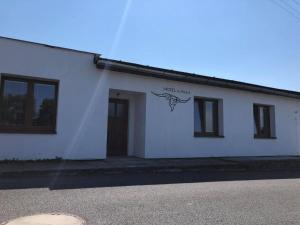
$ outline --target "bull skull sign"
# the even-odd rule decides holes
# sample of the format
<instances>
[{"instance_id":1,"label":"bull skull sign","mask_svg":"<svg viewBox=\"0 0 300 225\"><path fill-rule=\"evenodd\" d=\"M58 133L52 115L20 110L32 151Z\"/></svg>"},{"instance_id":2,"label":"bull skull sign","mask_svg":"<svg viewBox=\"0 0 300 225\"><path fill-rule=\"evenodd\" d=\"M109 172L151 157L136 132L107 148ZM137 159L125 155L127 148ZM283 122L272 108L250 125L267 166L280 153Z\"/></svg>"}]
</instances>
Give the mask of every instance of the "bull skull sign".
<instances>
[{"instance_id":1,"label":"bull skull sign","mask_svg":"<svg viewBox=\"0 0 300 225\"><path fill-rule=\"evenodd\" d=\"M178 97L174 95L168 93L164 93L160 94L159 93L151 92L153 94L159 97L163 97L164 98L168 101L171 111L173 111L177 103L184 103L188 102L191 98L190 97L186 99L181 99Z\"/></svg>"}]
</instances>

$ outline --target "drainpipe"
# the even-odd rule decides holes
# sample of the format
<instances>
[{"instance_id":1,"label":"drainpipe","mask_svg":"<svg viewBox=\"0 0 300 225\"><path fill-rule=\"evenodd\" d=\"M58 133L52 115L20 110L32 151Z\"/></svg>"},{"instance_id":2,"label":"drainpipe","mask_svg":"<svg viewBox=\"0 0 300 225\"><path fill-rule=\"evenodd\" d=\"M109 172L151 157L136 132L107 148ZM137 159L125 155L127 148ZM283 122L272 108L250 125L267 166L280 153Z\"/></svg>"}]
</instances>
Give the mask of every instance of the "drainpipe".
<instances>
[{"instance_id":1,"label":"drainpipe","mask_svg":"<svg viewBox=\"0 0 300 225\"><path fill-rule=\"evenodd\" d=\"M97 65L97 64L101 57L101 54L95 54L93 59L93 63Z\"/></svg>"}]
</instances>

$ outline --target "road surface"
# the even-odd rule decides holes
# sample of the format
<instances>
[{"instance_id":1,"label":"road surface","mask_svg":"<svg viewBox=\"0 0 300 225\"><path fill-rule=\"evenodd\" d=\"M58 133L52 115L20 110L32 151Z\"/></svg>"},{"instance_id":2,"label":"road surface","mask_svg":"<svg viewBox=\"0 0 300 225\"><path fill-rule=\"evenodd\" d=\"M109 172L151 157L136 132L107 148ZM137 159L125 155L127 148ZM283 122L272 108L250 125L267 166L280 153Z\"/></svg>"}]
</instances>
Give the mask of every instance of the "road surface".
<instances>
[{"instance_id":1,"label":"road surface","mask_svg":"<svg viewBox=\"0 0 300 225\"><path fill-rule=\"evenodd\" d=\"M94 225L98 224L151 225L183 224L187 225L200 224L210 225L259 224L279 224L283 225L300 224L300 172L223 172L211 173L188 172L182 173L138 174L120 174L102 175L96 174L62 177L30 177L0 178L0 223L7 220L22 216L43 213L60 212L77 215L85 219L87 224Z\"/></svg>"}]
</instances>

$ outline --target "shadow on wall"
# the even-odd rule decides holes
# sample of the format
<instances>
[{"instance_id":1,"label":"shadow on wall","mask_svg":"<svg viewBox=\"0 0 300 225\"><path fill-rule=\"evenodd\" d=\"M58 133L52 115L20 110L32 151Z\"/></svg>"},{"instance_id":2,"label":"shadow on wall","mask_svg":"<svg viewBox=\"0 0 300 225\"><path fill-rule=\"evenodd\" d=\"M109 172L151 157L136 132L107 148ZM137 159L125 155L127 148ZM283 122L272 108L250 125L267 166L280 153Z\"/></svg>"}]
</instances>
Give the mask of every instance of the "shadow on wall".
<instances>
[{"instance_id":1,"label":"shadow on wall","mask_svg":"<svg viewBox=\"0 0 300 225\"><path fill-rule=\"evenodd\" d=\"M15 189L38 188L49 188L50 190L69 189L110 187L127 186L150 185L170 184L189 183L211 182L228 181L243 181L252 180L275 179L289 179L300 178L300 171L268 171L262 172L252 171L247 172L243 171L237 172L226 172L222 171L216 172L188 172L142 173L132 174L134 173L124 174L92 174L68 176L44 176L34 177L30 176L14 177L0 177L0 189Z\"/></svg>"}]
</instances>

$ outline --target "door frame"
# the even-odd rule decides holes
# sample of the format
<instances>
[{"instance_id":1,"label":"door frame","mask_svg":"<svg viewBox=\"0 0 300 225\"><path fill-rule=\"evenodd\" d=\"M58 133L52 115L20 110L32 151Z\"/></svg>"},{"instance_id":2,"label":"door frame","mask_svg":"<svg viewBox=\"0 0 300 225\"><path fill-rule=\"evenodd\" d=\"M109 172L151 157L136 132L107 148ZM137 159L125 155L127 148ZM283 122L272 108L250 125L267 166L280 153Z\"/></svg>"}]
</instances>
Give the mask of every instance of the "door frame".
<instances>
[{"instance_id":1,"label":"door frame","mask_svg":"<svg viewBox=\"0 0 300 225\"><path fill-rule=\"evenodd\" d=\"M124 130L126 137L125 153L124 155L125 157L128 156L128 136L129 118L129 100L127 99L121 99L112 97L111 99L109 96L108 107L110 102L115 103L121 103L125 105L125 111L126 115L123 117L126 118L126 125ZM106 157L116 157L114 156L109 156L108 141L108 133L109 125L107 125L107 136L106 153ZM107 114L107 123L109 123L109 114Z\"/></svg>"}]
</instances>

